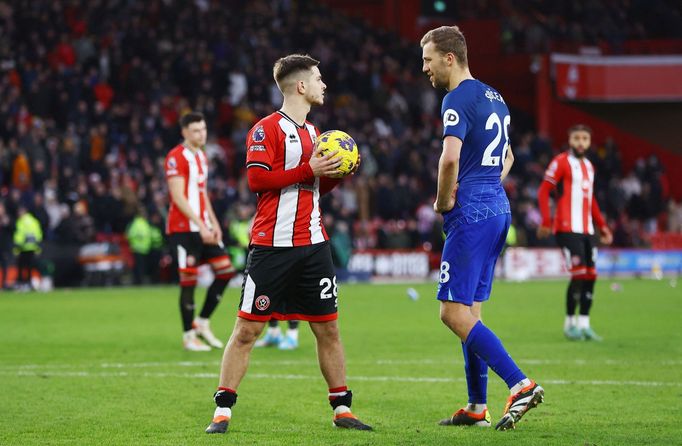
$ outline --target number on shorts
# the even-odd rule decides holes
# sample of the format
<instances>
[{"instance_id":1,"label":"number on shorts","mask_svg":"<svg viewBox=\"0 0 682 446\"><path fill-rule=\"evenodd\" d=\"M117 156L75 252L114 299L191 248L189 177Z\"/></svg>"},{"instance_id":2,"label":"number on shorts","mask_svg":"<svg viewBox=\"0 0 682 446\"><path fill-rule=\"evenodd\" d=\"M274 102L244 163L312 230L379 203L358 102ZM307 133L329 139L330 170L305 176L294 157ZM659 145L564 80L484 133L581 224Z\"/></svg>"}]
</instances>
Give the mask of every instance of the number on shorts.
<instances>
[{"instance_id":1,"label":"number on shorts","mask_svg":"<svg viewBox=\"0 0 682 446\"><path fill-rule=\"evenodd\" d=\"M336 275L332 279L326 278L321 279L319 285L324 288L321 290L320 297L322 299L329 299L338 295L338 289L336 279ZM331 289L331 293L329 292Z\"/></svg>"},{"instance_id":2,"label":"number on shorts","mask_svg":"<svg viewBox=\"0 0 682 446\"><path fill-rule=\"evenodd\" d=\"M444 261L441 263L440 270L440 280L439 278L440 283L445 283L449 281L450 277L449 271L450 267L449 262Z\"/></svg>"}]
</instances>

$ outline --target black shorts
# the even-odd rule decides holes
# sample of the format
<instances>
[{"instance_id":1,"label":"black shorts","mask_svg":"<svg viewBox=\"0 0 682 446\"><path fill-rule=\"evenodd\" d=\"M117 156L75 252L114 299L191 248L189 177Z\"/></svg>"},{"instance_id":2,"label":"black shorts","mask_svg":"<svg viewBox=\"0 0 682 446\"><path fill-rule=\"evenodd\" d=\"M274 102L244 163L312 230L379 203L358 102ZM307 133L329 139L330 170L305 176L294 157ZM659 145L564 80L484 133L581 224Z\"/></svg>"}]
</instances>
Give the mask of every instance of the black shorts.
<instances>
[{"instance_id":1,"label":"black shorts","mask_svg":"<svg viewBox=\"0 0 682 446\"><path fill-rule=\"evenodd\" d=\"M255 246L251 249L248 256L238 316L248 320L259 321L267 321L273 318L279 320L301 320L315 322L331 321L337 319L337 289L335 271L332 261L331 251L329 241L307 246L286 248Z\"/></svg>"},{"instance_id":2,"label":"black shorts","mask_svg":"<svg viewBox=\"0 0 682 446\"><path fill-rule=\"evenodd\" d=\"M593 235L587 234L563 232L557 232L555 237L564 254L567 268L572 276L581 276L587 274L594 274L597 254L597 249Z\"/></svg>"},{"instance_id":3,"label":"black shorts","mask_svg":"<svg viewBox=\"0 0 682 446\"><path fill-rule=\"evenodd\" d=\"M229 258L222 244L218 245L205 244L202 240L199 232L180 232L170 234L169 238L175 263L179 273L196 273L199 265L223 258Z\"/></svg>"}]
</instances>

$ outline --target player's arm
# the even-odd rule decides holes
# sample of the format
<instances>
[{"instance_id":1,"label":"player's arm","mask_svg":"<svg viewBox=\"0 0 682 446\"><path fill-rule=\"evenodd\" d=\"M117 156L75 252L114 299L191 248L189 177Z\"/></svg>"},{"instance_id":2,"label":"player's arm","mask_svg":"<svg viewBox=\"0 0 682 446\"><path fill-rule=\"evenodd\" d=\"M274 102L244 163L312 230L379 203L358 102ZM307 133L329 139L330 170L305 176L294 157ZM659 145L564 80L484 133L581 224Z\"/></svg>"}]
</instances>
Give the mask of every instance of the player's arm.
<instances>
[{"instance_id":1,"label":"player's arm","mask_svg":"<svg viewBox=\"0 0 682 446\"><path fill-rule=\"evenodd\" d=\"M514 157L511 144L509 144L505 159L504 161L503 168L501 175L501 181L505 181L504 180L510 171L512 166L514 162Z\"/></svg>"},{"instance_id":2,"label":"player's arm","mask_svg":"<svg viewBox=\"0 0 682 446\"><path fill-rule=\"evenodd\" d=\"M208 228L205 224L193 210L184 194L185 186L185 178L179 175L168 178L168 186L171 198L171 199L180 212L199 227L200 236L204 242L209 243L213 241L214 237L213 233Z\"/></svg>"},{"instance_id":3,"label":"player's arm","mask_svg":"<svg viewBox=\"0 0 682 446\"><path fill-rule=\"evenodd\" d=\"M545 176L538 190L538 204L542 219L540 225L537 229L537 237L541 239L547 237L552 234L551 223L550 198L551 192L562 178L563 174L559 161L555 158L550 163L545 173Z\"/></svg>"},{"instance_id":4,"label":"player's arm","mask_svg":"<svg viewBox=\"0 0 682 446\"><path fill-rule=\"evenodd\" d=\"M324 195L330 192L342 182L343 178L320 177L320 182L319 188L320 192L320 195ZM348 175L354 175L358 170L361 163L361 156L358 152L358 158L357 162L353 168Z\"/></svg>"},{"instance_id":5,"label":"player's arm","mask_svg":"<svg viewBox=\"0 0 682 446\"><path fill-rule=\"evenodd\" d=\"M308 162L304 162L295 168L279 171L273 171L272 167L279 149L282 144L280 130L267 124L259 124L252 129L247 136L246 142L247 150L247 158L246 163L249 188L255 193L260 193L272 190L279 190L300 183L308 183L316 177L325 176L330 176L337 173L337 169L341 162L331 158L338 152L334 151L322 157L320 150L316 150Z\"/></svg>"},{"instance_id":6,"label":"player's arm","mask_svg":"<svg viewBox=\"0 0 682 446\"><path fill-rule=\"evenodd\" d=\"M438 184L436 200L434 204L434 210L438 213L443 213L449 211L454 207L460 156L462 145L462 140L457 137L451 136L446 136L443 141L443 150L439 160L438 175Z\"/></svg>"},{"instance_id":7,"label":"player's arm","mask_svg":"<svg viewBox=\"0 0 682 446\"><path fill-rule=\"evenodd\" d=\"M607 245L611 244L613 240L613 236L600 210L598 203L596 199L593 194L592 201L592 216L595 223L599 230L600 234L600 240L603 244Z\"/></svg>"},{"instance_id":8,"label":"player's arm","mask_svg":"<svg viewBox=\"0 0 682 446\"><path fill-rule=\"evenodd\" d=\"M206 197L205 204L211 224L214 238L213 244L219 244L222 242L223 236L220 224L217 218L211 203L208 197L208 192L206 186L204 188L204 196Z\"/></svg>"},{"instance_id":9,"label":"player's arm","mask_svg":"<svg viewBox=\"0 0 682 446\"><path fill-rule=\"evenodd\" d=\"M555 188L556 185L545 179L542 182L538 190L538 204L542 219L540 225L537 229L537 237L542 239L548 237L552 233L551 226L550 195L551 191Z\"/></svg>"},{"instance_id":10,"label":"player's arm","mask_svg":"<svg viewBox=\"0 0 682 446\"><path fill-rule=\"evenodd\" d=\"M247 177L250 189L255 193L259 193L271 190L280 190L294 184L308 182L312 180L316 177L326 177L337 174L341 161L332 159L337 152L336 150L325 155L321 155L321 149L317 149L313 154L309 162L301 164L295 168L276 172L270 170L269 166L261 163L247 163Z\"/></svg>"}]
</instances>

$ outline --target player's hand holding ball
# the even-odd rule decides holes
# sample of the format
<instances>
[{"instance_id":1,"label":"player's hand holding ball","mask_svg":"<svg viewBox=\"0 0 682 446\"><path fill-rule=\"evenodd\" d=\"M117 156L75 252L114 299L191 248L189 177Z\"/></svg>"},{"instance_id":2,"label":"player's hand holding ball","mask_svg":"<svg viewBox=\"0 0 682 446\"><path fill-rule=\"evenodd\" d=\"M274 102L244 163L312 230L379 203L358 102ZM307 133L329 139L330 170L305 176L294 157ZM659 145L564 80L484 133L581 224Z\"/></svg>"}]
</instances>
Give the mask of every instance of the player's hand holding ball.
<instances>
[{"instance_id":1,"label":"player's hand holding ball","mask_svg":"<svg viewBox=\"0 0 682 446\"><path fill-rule=\"evenodd\" d=\"M335 172L323 175L334 178L341 178L356 172L360 162L359 152L356 144L352 137L343 131L337 130L332 130L321 134L317 139L315 144L314 157L318 156L337 161L338 165Z\"/></svg>"}]
</instances>

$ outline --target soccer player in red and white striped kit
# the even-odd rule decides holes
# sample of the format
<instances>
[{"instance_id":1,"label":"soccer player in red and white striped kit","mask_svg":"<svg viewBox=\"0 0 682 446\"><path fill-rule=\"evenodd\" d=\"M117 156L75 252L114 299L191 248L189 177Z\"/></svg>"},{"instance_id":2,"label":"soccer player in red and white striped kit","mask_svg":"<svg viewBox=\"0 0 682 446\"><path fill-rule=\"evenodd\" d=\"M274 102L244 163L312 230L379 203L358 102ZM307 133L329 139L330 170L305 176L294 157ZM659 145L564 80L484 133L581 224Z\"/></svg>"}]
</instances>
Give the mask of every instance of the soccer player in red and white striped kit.
<instances>
[{"instance_id":1,"label":"soccer player in red and white striped kit","mask_svg":"<svg viewBox=\"0 0 682 446\"><path fill-rule=\"evenodd\" d=\"M218 390L213 396L217 407L206 433L226 433L237 398L237 388L246 372L250 353L265 324L271 319L308 321L316 339L319 365L329 389L328 399L333 410L333 423L336 427L361 430L372 430L351 413L352 393L346 386L345 360L337 323L337 285L328 236L322 224L319 203L320 196L332 190L341 180L330 178L338 173L339 161L334 157L335 151L322 156L321 149L313 149L319 130L306 119L312 105L323 105L326 86L322 80L317 60L305 55L294 54L278 59L273 68L274 78L284 97L283 108L259 121L247 135L247 176L250 189L259 196L251 234L250 246L237 321L224 352Z\"/></svg>"},{"instance_id":2,"label":"soccer player in red and white striped kit","mask_svg":"<svg viewBox=\"0 0 682 446\"><path fill-rule=\"evenodd\" d=\"M209 199L207 190L208 172L208 162L203 150L207 137L207 127L203 113L191 112L184 115L180 120L183 142L172 149L168 154L165 161L165 170L169 192L170 202L166 228L180 279L180 309L183 328L183 347L189 351L208 351L212 348L223 348L223 344L210 330L209 319L214 312L230 279L236 274L222 241L222 231ZM209 264L214 272L214 279L207 291L204 304L198 316L194 318L194 296L198 275L198 267L202 264Z\"/></svg>"},{"instance_id":3,"label":"soccer player in red and white striped kit","mask_svg":"<svg viewBox=\"0 0 682 446\"><path fill-rule=\"evenodd\" d=\"M591 129L585 125L579 124L568 129L569 150L558 155L551 161L545 173L544 179L538 191L539 208L542 215L542 222L537 231L538 238L548 237L553 231L558 245L562 248L571 277L566 296L566 316L564 326L564 333L567 338L573 340L602 340L590 326L589 314L593 300L594 287L597 276L595 265L597 254L594 238L595 225L599 232L601 242L607 245L612 242L612 234L601 213L593 190L595 171L586 154L591 144ZM551 191L556 188L560 189L556 203L556 214L552 223L549 200ZM576 318L575 313L579 301L580 311Z\"/></svg>"}]
</instances>

